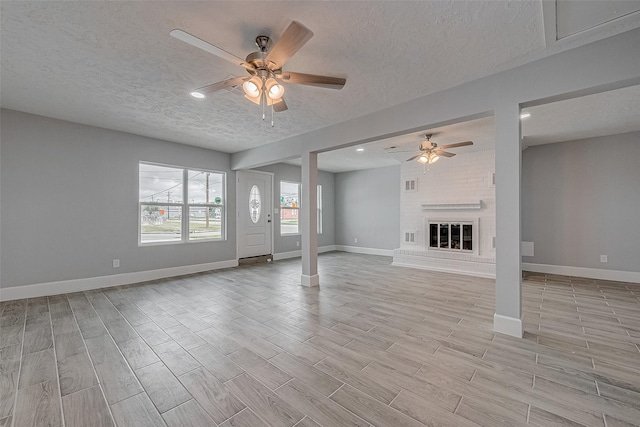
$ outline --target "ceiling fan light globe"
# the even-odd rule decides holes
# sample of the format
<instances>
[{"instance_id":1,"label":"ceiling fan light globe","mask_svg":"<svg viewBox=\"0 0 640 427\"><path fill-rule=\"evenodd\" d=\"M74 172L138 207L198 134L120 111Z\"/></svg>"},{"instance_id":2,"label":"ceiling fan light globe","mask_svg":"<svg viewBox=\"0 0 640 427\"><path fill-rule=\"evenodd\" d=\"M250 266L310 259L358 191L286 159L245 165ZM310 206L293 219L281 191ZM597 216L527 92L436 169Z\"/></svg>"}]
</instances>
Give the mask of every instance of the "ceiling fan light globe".
<instances>
[{"instance_id":1,"label":"ceiling fan light globe","mask_svg":"<svg viewBox=\"0 0 640 427\"><path fill-rule=\"evenodd\" d=\"M277 84L270 88L269 93L269 97L274 100L282 98L284 94L284 86Z\"/></svg>"},{"instance_id":2,"label":"ceiling fan light globe","mask_svg":"<svg viewBox=\"0 0 640 427\"><path fill-rule=\"evenodd\" d=\"M260 93L260 89L259 87L254 80L254 78L250 79L250 80L243 83L243 89L246 95L247 95L252 98L256 98L259 97Z\"/></svg>"},{"instance_id":3,"label":"ceiling fan light globe","mask_svg":"<svg viewBox=\"0 0 640 427\"><path fill-rule=\"evenodd\" d=\"M284 86L280 85L274 78L269 78L265 83L266 91L267 89L267 94L270 99L275 100L282 98L284 91Z\"/></svg>"},{"instance_id":4,"label":"ceiling fan light globe","mask_svg":"<svg viewBox=\"0 0 640 427\"><path fill-rule=\"evenodd\" d=\"M429 163L429 158L425 155L423 155L418 158L418 162L422 163L423 164Z\"/></svg>"},{"instance_id":5,"label":"ceiling fan light globe","mask_svg":"<svg viewBox=\"0 0 640 427\"><path fill-rule=\"evenodd\" d=\"M432 153L431 154L429 157L429 163L432 164L438 161L441 158L437 155Z\"/></svg>"}]
</instances>

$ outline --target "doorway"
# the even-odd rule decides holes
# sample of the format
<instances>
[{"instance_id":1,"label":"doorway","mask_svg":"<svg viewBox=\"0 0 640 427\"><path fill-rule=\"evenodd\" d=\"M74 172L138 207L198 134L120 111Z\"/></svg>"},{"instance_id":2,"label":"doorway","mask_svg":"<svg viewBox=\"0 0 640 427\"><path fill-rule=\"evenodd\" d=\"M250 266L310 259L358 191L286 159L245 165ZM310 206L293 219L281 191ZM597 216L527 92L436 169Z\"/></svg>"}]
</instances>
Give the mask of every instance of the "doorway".
<instances>
[{"instance_id":1,"label":"doorway","mask_svg":"<svg viewBox=\"0 0 640 427\"><path fill-rule=\"evenodd\" d=\"M273 173L253 171L237 171L236 199L237 221L237 253L239 259L260 256L272 256L273 252L273 195Z\"/></svg>"}]
</instances>

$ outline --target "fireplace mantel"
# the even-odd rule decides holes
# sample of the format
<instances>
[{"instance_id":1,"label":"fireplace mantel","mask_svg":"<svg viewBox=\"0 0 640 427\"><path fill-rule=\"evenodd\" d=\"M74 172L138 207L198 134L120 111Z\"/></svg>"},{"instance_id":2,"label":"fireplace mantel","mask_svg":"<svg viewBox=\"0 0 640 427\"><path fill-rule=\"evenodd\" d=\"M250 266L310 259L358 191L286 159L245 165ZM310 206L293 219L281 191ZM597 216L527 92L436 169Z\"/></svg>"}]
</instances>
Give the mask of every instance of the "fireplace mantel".
<instances>
[{"instance_id":1,"label":"fireplace mantel","mask_svg":"<svg viewBox=\"0 0 640 427\"><path fill-rule=\"evenodd\" d=\"M462 201L440 202L433 202L423 203L421 207L423 211L446 210L477 210L481 209L482 205L482 200L474 200L472 201Z\"/></svg>"}]
</instances>

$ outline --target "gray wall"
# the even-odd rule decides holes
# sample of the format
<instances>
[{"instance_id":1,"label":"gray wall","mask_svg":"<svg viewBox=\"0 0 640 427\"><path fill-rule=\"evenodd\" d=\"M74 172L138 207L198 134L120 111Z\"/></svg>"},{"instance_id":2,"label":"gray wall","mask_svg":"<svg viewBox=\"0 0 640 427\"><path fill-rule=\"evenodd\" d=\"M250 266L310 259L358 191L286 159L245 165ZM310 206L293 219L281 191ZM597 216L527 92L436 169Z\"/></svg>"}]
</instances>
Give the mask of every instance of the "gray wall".
<instances>
[{"instance_id":1,"label":"gray wall","mask_svg":"<svg viewBox=\"0 0 640 427\"><path fill-rule=\"evenodd\" d=\"M335 245L335 216L334 197L335 191L334 178L334 174L329 172L319 171L318 176L318 183L322 185L323 197L323 233L318 236L318 247ZM280 203L280 181L288 181L301 183L301 167L282 163L275 164L262 167L255 169L274 173L274 209L279 209ZM274 249L275 253L280 253L292 251L301 250L301 246L297 246L297 242L301 242L301 235L292 235L280 236L280 228L279 213L274 215L275 219L274 224Z\"/></svg>"},{"instance_id":2,"label":"gray wall","mask_svg":"<svg viewBox=\"0 0 640 427\"><path fill-rule=\"evenodd\" d=\"M336 245L341 245L381 249L394 249L400 247L400 165L388 167L340 173L335 175L336 198ZM356 237L359 243L353 242Z\"/></svg>"},{"instance_id":3,"label":"gray wall","mask_svg":"<svg viewBox=\"0 0 640 427\"><path fill-rule=\"evenodd\" d=\"M640 132L635 132L604 137L530 147L523 152L522 187L522 236L524 241L533 241L535 246L534 257L523 257L523 262L625 271L640 271ZM608 263L600 263L600 254L608 255Z\"/></svg>"},{"instance_id":4,"label":"gray wall","mask_svg":"<svg viewBox=\"0 0 640 427\"><path fill-rule=\"evenodd\" d=\"M235 173L230 170L230 155L219 152L7 110L1 110L1 190L2 194L1 217L1 287L7 287L142 271L236 259L235 224ZM140 160L183 166L212 169L227 172L227 241L138 247L138 164ZM112 268L112 259L120 259L121 268Z\"/></svg>"}]
</instances>

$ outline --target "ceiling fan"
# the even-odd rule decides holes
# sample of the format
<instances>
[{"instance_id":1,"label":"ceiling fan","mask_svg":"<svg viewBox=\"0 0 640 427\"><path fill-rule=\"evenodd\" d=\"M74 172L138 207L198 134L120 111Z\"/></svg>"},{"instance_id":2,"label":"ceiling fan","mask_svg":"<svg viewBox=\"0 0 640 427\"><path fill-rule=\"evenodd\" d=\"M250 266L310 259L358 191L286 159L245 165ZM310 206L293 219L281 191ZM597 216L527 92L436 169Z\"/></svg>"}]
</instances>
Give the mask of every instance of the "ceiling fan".
<instances>
[{"instance_id":1,"label":"ceiling fan","mask_svg":"<svg viewBox=\"0 0 640 427\"><path fill-rule=\"evenodd\" d=\"M426 164L432 164L438 161L441 156L448 157L452 157L456 155L455 153L451 153L443 150L448 149L466 146L473 145L473 141L468 141L439 146L435 143L430 141L432 134L426 134L424 142L423 140L419 147L420 153L407 159L407 161L411 161L417 158L419 163Z\"/></svg>"},{"instance_id":2,"label":"ceiling fan","mask_svg":"<svg viewBox=\"0 0 640 427\"><path fill-rule=\"evenodd\" d=\"M281 83L297 84L336 89L340 89L346 84L346 79L337 77L307 74L281 70L286 62L312 38L313 32L298 22L293 21L284 32L273 46L269 48L270 40L269 36L259 35L255 40L259 50L251 53L244 60L226 51L180 29L174 29L169 34L173 37L244 68L249 75L236 77L225 80L196 89L189 94L195 98L201 99L212 93L225 89L231 89L241 85L247 99L263 107L263 121L265 117L265 110L266 106L272 106L272 127L273 125L273 112L288 110L283 96L285 89Z\"/></svg>"}]
</instances>

